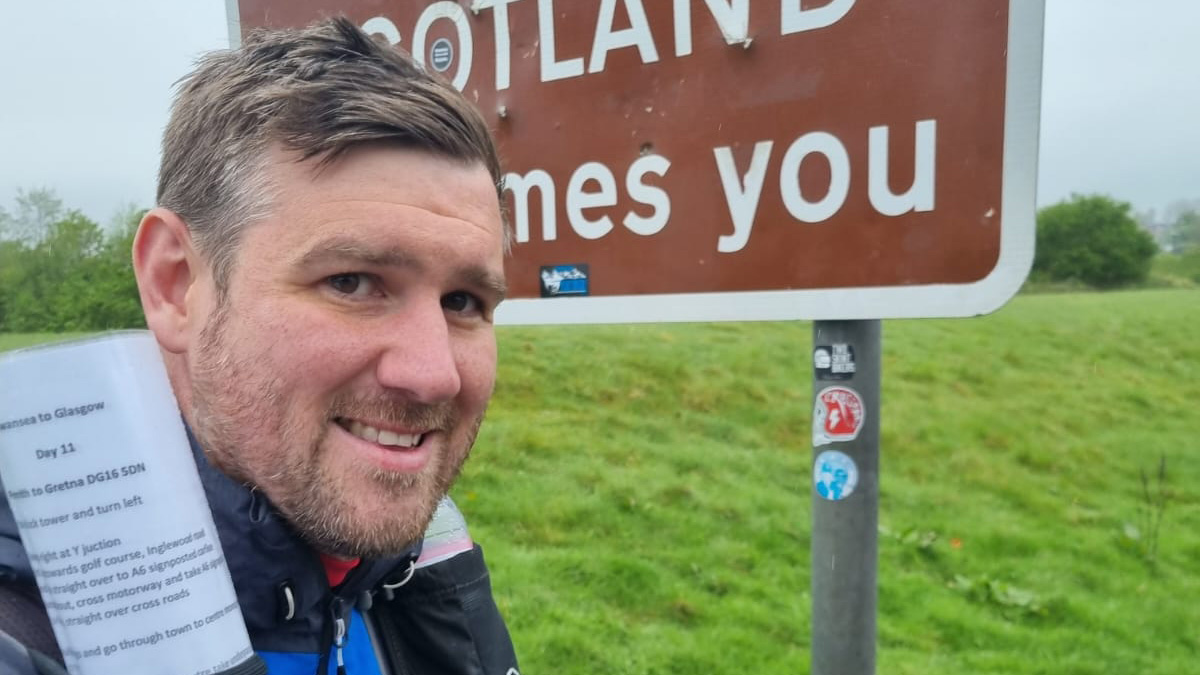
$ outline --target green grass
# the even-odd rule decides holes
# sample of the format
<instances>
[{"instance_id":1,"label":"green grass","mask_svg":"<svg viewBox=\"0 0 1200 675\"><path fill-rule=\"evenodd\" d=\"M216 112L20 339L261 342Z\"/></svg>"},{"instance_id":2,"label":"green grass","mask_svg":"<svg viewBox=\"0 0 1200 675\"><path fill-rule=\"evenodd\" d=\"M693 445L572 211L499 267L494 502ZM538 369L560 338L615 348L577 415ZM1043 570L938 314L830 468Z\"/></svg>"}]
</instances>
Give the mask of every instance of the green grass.
<instances>
[{"instance_id":1,"label":"green grass","mask_svg":"<svg viewBox=\"0 0 1200 675\"><path fill-rule=\"evenodd\" d=\"M36 345L79 337L87 333L38 333L12 334L0 333L0 352Z\"/></svg>"},{"instance_id":2,"label":"green grass","mask_svg":"<svg viewBox=\"0 0 1200 675\"><path fill-rule=\"evenodd\" d=\"M1200 646L1200 511L1198 507L1200 406L1200 294L1183 290L1022 296L994 315L977 319L885 321L881 511L880 580L878 673L1193 673ZM809 667L811 325L805 323L507 328L501 331L501 377L489 422L456 492L490 558L497 592L527 671L565 673L805 673ZM1139 523L1141 468L1153 473L1165 455L1170 494L1156 562L1141 553L1145 543L1123 535L1126 523Z\"/></svg>"},{"instance_id":3,"label":"green grass","mask_svg":"<svg viewBox=\"0 0 1200 675\"><path fill-rule=\"evenodd\" d=\"M1151 277L1160 281L1161 285L1172 285L1178 287L1195 287L1200 284L1200 249L1194 249L1186 253L1180 254L1161 254L1155 257L1151 271Z\"/></svg>"},{"instance_id":4,"label":"green grass","mask_svg":"<svg viewBox=\"0 0 1200 675\"><path fill-rule=\"evenodd\" d=\"M878 672L885 675L1195 673L1200 645L1200 344L1200 291L1160 291L1023 295L994 315L974 319L885 321L879 577ZM811 525L811 325L794 323L502 328L499 383L489 420L455 494L489 556L497 598L507 617L524 671L569 674L807 673L809 669L809 540ZM1154 475L1165 457L1168 500L1156 557L1149 555L1143 517L1141 470Z\"/></svg>"}]
</instances>

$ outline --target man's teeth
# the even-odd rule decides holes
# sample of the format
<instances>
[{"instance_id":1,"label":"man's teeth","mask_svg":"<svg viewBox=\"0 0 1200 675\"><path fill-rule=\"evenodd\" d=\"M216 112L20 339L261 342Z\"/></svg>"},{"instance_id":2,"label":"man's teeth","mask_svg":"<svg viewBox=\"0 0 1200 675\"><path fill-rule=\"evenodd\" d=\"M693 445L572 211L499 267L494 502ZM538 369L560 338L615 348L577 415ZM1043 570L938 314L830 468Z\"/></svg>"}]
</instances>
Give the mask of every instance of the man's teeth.
<instances>
[{"instance_id":1,"label":"man's teeth","mask_svg":"<svg viewBox=\"0 0 1200 675\"><path fill-rule=\"evenodd\" d=\"M382 431L354 420L347 426L350 433L365 440L387 446L404 447L414 447L420 444L423 436L422 434L400 434L385 430Z\"/></svg>"}]
</instances>

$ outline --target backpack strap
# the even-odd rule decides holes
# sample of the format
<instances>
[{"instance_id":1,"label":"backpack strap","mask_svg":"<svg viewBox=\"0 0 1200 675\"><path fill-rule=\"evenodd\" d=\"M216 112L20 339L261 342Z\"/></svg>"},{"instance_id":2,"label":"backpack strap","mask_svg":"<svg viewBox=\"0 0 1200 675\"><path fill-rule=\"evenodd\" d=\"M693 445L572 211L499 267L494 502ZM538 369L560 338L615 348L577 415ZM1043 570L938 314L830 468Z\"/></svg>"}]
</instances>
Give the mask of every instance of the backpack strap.
<instances>
[{"instance_id":1,"label":"backpack strap","mask_svg":"<svg viewBox=\"0 0 1200 675\"><path fill-rule=\"evenodd\" d=\"M36 675L37 670L33 663L31 655L24 645L18 642L6 632L0 629L0 670L6 674L19 675Z\"/></svg>"},{"instance_id":2,"label":"backpack strap","mask_svg":"<svg viewBox=\"0 0 1200 675\"><path fill-rule=\"evenodd\" d=\"M40 652L28 648L6 632L0 629L0 670L6 675L68 675L63 666Z\"/></svg>"},{"instance_id":3,"label":"backpack strap","mask_svg":"<svg viewBox=\"0 0 1200 675\"><path fill-rule=\"evenodd\" d=\"M14 668L16 673L25 674L65 675L66 671L62 665L62 656L37 589L27 584L11 581L0 583L0 666Z\"/></svg>"},{"instance_id":4,"label":"backpack strap","mask_svg":"<svg viewBox=\"0 0 1200 675\"><path fill-rule=\"evenodd\" d=\"M0 584L0 631L6 632L19 643L51 657L62 664L63 658L52 629L47 613L37 589L33 585L11 580Z\"/></svg>"}]
</instances>

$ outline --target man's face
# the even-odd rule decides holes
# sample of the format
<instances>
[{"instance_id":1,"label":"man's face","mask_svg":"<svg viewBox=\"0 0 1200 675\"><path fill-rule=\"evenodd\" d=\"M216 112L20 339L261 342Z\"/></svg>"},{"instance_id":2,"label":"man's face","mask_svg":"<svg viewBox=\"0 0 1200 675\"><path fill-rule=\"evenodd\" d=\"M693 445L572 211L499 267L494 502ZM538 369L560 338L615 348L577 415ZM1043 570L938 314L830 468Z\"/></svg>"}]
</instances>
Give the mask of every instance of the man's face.
<instances>
[{"instance_id":1,"label":"man's face","mask_svg":"<svg viewBox=\"0 0 1200 675\"><path fill-rule=\"evenodd\" d=\"M481 164L466 165L420 152L390 148L360 148L315 174L311 162L278 161L270 167L277 195L271 217L244 230L226 296L211 313L187 360L190 383L189 421L212 460L227 473L262 490L283 515L317 548L334 554L374 556L392 554L420 538L438 500L451 485L468 454L493 389L497 359L491 314L503 295L502 227L494 184Z\"/></svg>"}]
</instances>

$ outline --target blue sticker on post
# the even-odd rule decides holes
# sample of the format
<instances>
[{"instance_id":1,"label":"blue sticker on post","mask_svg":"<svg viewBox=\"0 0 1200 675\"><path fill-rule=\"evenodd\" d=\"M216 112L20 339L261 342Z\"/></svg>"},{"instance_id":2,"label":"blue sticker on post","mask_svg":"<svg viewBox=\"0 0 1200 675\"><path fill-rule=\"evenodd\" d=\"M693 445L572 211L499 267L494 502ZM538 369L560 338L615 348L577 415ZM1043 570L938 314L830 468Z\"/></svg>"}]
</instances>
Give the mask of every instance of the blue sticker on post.
<instances>
[{"instance_id":1,"label":"blue sticker on post","mask_svg":"<svg viewBox=\"0 0 1200 675\"><path fill-rule=\"evenodd\" d=\"M853 459L844 453L836 450L827 450L820 453L814 462L813 477L816 491L822 498L832 501L842 500L848 497L853 493L858 481L858 469Z\"/></svg>"},{"instance_id":2,"label":"blue sticker on post","mask_svg":"<svg viewBox=\"0 0 1200 675\"><path fill-rule=\"evenodd\" d=\"M545 298L552 297L585 296L590 294L588 264L571 264L569 265L544 266L540 267L540 281L541 297Z\"/></svg>"}]
</instances>

